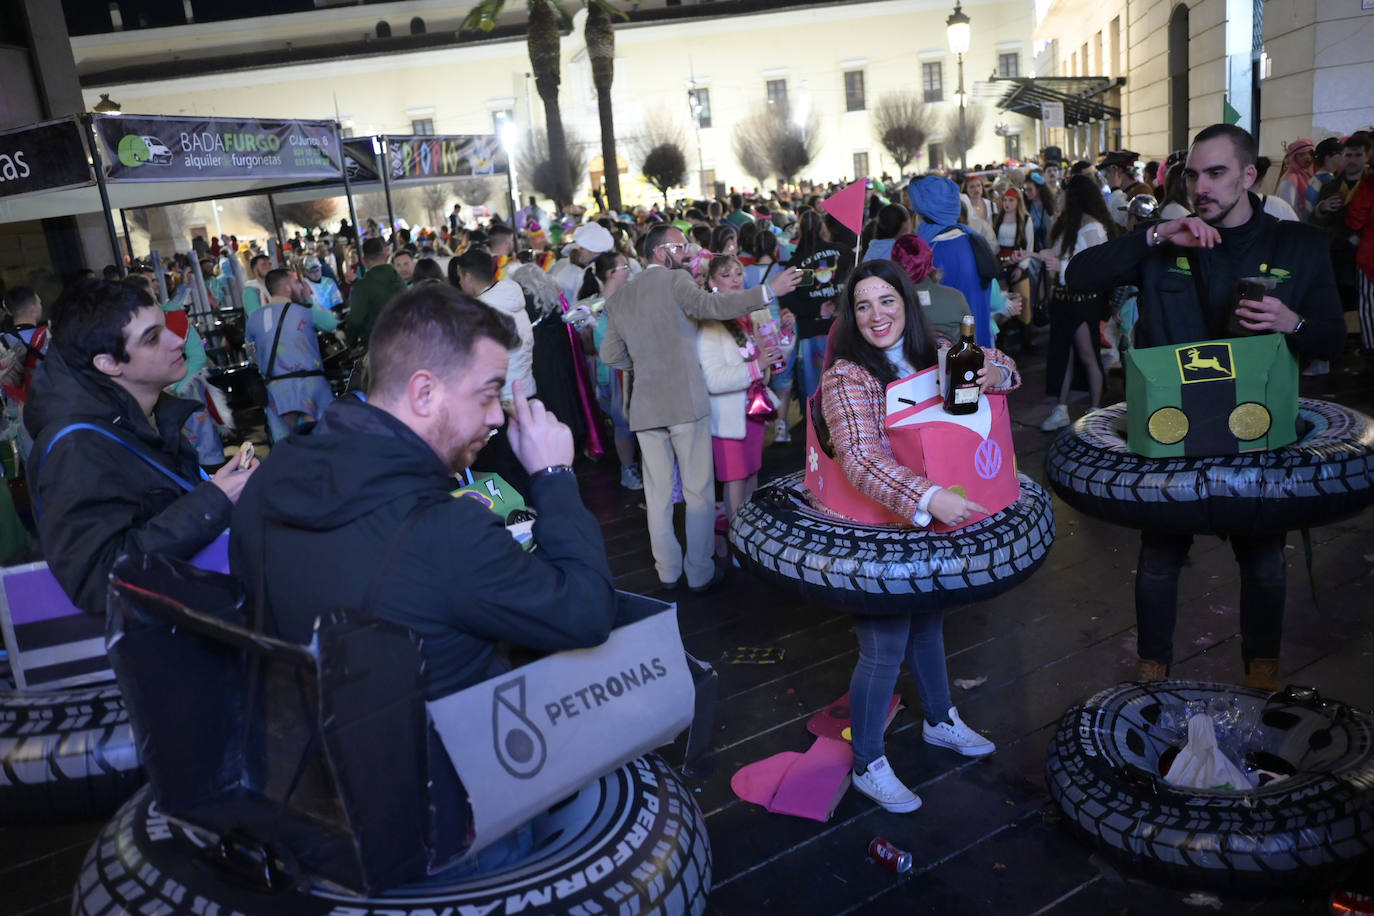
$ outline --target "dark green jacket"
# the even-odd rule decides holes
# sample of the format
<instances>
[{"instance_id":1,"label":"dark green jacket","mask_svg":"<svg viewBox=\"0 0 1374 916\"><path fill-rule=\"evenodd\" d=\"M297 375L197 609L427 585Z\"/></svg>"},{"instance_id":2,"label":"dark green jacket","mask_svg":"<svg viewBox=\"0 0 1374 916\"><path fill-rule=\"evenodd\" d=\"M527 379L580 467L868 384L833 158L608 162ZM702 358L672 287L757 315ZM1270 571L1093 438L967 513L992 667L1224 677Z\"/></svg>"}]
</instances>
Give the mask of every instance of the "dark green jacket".
<instances>
[{"instance_id":1,"label":"dark green jacket","mask_svg":"<svg viewBox=\"0 0 1374 916\"><path fill-rule=\"evenodd\" d=\"M393 266L389 264L382 264L368 269L367 273L353 285L349 298L349 310L343 325L350 343L367 345L378 316L385 305L408 288Z\"/></svg>"}]
</instances>

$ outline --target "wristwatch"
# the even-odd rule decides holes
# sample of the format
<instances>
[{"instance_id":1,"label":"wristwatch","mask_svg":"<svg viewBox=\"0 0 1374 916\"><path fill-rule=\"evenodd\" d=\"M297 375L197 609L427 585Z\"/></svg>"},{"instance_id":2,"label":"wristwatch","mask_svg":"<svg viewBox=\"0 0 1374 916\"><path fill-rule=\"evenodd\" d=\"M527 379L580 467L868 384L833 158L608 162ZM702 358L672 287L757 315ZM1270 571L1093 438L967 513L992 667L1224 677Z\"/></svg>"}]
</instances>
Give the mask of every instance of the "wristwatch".
<instances>
[{"instance_id":1,"label":"wristwatch","mask_svg":"<svg viewBox=\"0 0 1374 916\"><path fill-rule=\"evenodd\" d=\"M1301 332L1305 325L1305 318L1299 314L1298 320L1290 334L1296 334Z\"/></svg>"},{"instance_id":2,"label":"wristwatch","mask_svg":"<svg viewBox=\"0 0 1374 916\"><path fill-rule=\"evenodd\" d=\"M569 465L563 464L549 466L536 470L530 474L530 478L531 482L545 476L560 473L572 473L572 469Z\"/></svg>"},{"instance_id":3,"label":"wristwatch","mask_svg":"<svg viewBox=\"0 0 1374 916\"><path fill-rule=\"evenodd\" d=\"M1148 239L1149 239L1149 247L1157 247L1159 244L1159 234L1158 232L1159 224L1157 223L1150 227Z\"/></svg>"}]
</instances>

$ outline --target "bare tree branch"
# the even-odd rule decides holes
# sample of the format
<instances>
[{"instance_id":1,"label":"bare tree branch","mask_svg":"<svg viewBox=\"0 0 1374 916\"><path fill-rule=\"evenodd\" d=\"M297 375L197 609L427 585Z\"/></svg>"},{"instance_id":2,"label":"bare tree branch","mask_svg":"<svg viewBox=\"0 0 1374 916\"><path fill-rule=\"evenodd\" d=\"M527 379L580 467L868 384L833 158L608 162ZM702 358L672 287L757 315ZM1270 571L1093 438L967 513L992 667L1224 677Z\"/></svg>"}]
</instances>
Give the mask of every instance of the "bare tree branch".
<instances>
[{"instance_id":1,"label":"bare tree branch","mask_svg":"<svg viewBox=\"0 0 1374 916\"><path fill-rule=\"evenodd\" d=\"M956 104L946 113L945 126L945 153L951 162L957 162L965 151L973 149L979 141L985 118L985 111L983 107L969 105L965 109L967 140L966 146L961 140L959 108Z\"/></svg>"},{"instance_id":2,"label":"bare tree branch","mask_svg":"<svg viewBox=\"0 0 1374 916\"><path fill-rule=\"evenodd\" d=\"M567 184L556 182L550 160L547 134L542 130L536 128L521 147L517 159L519 183L522 188L532 188L546 197L555 199L560 187L580 188L583 184L588 171L589 160L586 143L572 131L565 132L566 150L566 160L568 167Z\"/></svg>"},{"instance_id":3,"label":"bare tree branch","mask_svg":"<svg viewBox=\"0 0 1374 916\"><path fill-rule=\"evenodd\" d=\"M762 185L769 175L776 175L780 180L790 183L815 157L821 146L821 140L817 118L813 112L801 126L791 116L788 106L764 105L736 125L732 139L735 154L742 167Z\"/></svg>"},{"instance_id":4,"label":"bare tree branch","mask_svg":"<svg viewBox=\"0 0 1374 916\"><path fill-rule=\"evenodd\" d=\"M928 136L937 130L937 111L914 92L905 90L884 94L879 100L872 113L873 136L895 162L899 172L905 172L907 165L918 157Z\"/></svg>"},{"instance_id":5,"label":"bare tree branch","mask_svg":"<svg viewBox=\"0 0 1374 916\"><path fill-rule=\"evenodd\" d=\"M642 168L646 180L664 195L665 206L668 202L668 189L684 185L687 168L686 157L681 147L670 142L666 142L650 150L645 157Z\"/></svg>"}]
</instances>

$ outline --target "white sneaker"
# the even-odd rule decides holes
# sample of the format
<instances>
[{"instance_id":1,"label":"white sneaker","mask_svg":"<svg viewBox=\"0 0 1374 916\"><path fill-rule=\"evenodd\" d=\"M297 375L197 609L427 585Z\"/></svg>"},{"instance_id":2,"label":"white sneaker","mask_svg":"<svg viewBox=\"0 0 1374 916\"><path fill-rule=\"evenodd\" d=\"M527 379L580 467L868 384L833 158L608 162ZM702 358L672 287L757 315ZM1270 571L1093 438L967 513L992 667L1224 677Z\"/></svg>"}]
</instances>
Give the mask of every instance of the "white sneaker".
<instances>
[{"instance_id":1,"label":"white sneaker","mask_svg":"<svg viewBox=\"0 0 1374 916\"><path fill-rule=\"evenodd\" d=\"M1319 360L1313 359L1306 368L1302 370L1301 375L1305 377L1314 377L1327 375L1329 372L1329 362L1326 360Z\"/></svg>"},{"instance_id":2,"label":"white sneaker","mask_svg":"<svg viewBox=\"0 0 1374 916\"><path fill-rule=\"evenodd\" d=\"M638 469L635 465L626 465L622 467L621 482L621 486L632 491L642 491L644 487L640 473Z\"/></svg>"},{"instance_id":3,"label":"white sneaker","mask_svg":"<svg viewBox=\"0 0 1374 916\"><path fill-rule=\"evenodd\" d=\"M1071 422L1066 405L1056 405L1053 411L1043 423L1039 427L1041 431L1049 432L1058 430L1067 427Z\"/></svg>"},{"instance_id":4,"label":"white sneaker","mask_svg":"<svg viewBox=\"0 0 1374 916\"><path fill-rule=\"evenodd\" d=\"M948 714L950 721L932 725L928 722L923 722L923 736L926 743L951 749L964 756L975 757L983 756L993 753L996 749L993 743L969 727L960 719L956 708L951 707Z\"/></svg>"},{"instance_id":5,"label":"white sneaker","mask_svg":"<svg viewBox=\"0 0 1374 916\"><path fill-rule=\"evenodd\" d=\"M775 420L774 428L775 430L774 443L790 443L790 436L787 421L782 418Z\"/></svg>"},{"instance_id":6,"label":"white sneaker","mask_svg":"<svg viewBox=\"0 0 1374 916\"><path fill-rule=\"evenodd\" d=\"M919 809L922 804L921 799L907 788L893 773L885 756L871 762L863 774L852 774L852 783L857 790L877 803L887 811L895 813L908 813Z\"/></svg>"}]
</instances>

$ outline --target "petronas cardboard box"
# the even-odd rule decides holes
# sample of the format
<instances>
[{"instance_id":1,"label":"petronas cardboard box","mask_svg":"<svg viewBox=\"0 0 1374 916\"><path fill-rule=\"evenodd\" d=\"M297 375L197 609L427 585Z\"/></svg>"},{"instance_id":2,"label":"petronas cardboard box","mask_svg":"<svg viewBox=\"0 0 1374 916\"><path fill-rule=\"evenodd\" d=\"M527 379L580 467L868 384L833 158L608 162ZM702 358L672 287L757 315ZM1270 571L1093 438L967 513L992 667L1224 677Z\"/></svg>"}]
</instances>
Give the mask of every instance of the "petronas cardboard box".
<instances>
[{"instance_id":1,"label":"petronas cardboard box","mask_svg":"<svg viewBox=\"0 0 1374 916\"><path fill-rule=\"evenodd\" d=\"M1281 334L1268 334L1182 345L1128 350L1126 360L1128 447L1131 452L1151 458L1220 456L1284 447L1297 439L1298 367Z\"/></svg>"}]
</instances>

